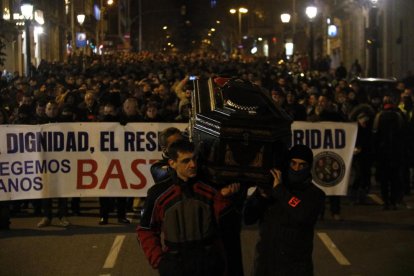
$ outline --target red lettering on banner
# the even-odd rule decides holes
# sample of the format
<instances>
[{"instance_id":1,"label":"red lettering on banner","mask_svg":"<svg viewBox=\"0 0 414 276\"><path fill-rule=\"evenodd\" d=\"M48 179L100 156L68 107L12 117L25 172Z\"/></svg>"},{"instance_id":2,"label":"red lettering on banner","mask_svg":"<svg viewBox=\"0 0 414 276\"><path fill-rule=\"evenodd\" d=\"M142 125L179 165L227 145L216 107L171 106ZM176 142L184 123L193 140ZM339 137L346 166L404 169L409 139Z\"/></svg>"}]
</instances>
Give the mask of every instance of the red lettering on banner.
<instances>
[{"instance_id":1,"label":"red lettering on banner","mask_svg":"<svg viewBox=\"0 0 414 276\"><path fill-rule=\"evenodd\" d=\"M145 176L140 172L138 168L139 164L146 164L146 161L143 159L137 159L132 162L131 167L132 172L139 178L140 182L140 184L136 183L137 184L131 183L130 186L133 189L140 189L145 187L147 182Z\"/></svg>"},{"instance_id":2,"label":"red lettering on banner","mask_svg":"<svg viewBox=\"0 0 414 276\"><path fill-rule=\"evenodd\" d=\"M298 198L293 196L289 201L288 204L293 207L295 207L302 201Z\"/></svg>"},{"instance_id":3,"label":"red lettering on banner","mask_svg":"<svg viewBox=\"0 0 414 276\"><path fill-rule=\"evenodd\" d=\"M130 167L132 172L137 178L137 183L127 183L122 167L120 160L118 159L111 160L106 171L104 176L102 180L99 185L99 180L96 174L98 167L97 161L90 159L85 160L77 160L77 189L93 189L97 187L100 189L106 189L108 182L112 179L118 179L119 182L122 189L129 189L127 188L138 190L144 188L147 184L147 180L143 173L139 169L139 165L143 165L147 164L146 159L137 159L133 160ZM83 182L89 178L90 180L90 184L85 183ZM149 160L150 165L152 160Z\"/></svg>"},{"instance_id":4,"label":"red lettering on banner","mask_svg":"<svg viewBox=\"0 0 414 276\"><path fill-rule=\"evenodd\" d=\"M94 160L88 159L90 160L78 160L77 163L77 189L92 189L96 187L98 183L98 179L95 173L97 171L98 165L97 167L97 162ZM83 182L83 178L85 177L90 177L91 179L91 183L89 184L84 184ZM83 165L90 165L91 169L88 171L83 170L87 167Z\"/></svg>"},{"instance_id":5,"label":"red lettering on banner","mask_svg":"<svg viewBox=\"0 0 414 276\"><path fill-rule=\"evenodd\" d=\"M110 179L119 179L122 189L128 189L128 188L124 174L122 168L120 161L121 160L115 159L110 161L110 163L100 186L99 189L105 189L108 183L109 178ZM113 173L113 172L114 167L115 168L117 173Z\"/></svg>"}]
</instances>

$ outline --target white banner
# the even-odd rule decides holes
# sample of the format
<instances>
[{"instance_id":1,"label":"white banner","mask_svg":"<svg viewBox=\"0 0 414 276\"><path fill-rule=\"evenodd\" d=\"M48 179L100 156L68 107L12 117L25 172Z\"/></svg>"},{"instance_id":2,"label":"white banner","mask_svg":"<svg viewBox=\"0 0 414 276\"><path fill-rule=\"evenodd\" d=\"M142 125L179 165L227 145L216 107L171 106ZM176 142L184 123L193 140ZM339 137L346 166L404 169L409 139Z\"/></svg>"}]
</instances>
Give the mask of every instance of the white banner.
<instances>
[{"instance_id":1,"label":"white banner","mask_svg":"<svg viewBox=\"0 0 414 276\"><path fill-rule=\"evenodd\" d=\"M357 123L319 122L294 122L292 125L292 145L299 144L304 144L309 146L312 150L314 154L314 163L312 171L313 178L313 182L319 187L328 195L347 195L347 192L350 179L352 159L357 135Z\"/></svg>"},{"instance_id":2,"label":"white banner","mask_svg":"<svg viewBox=\"0 0 414 276\"><path fill-rule=\"evenodd\" d=\"M150 171L150 165L161 158L161 150L158 146L158 135L164 128L174 126L184 131L188 124L154 123L133 123L123 126L117 123L60 123L58 124L33 125L14 125L0 126L0 200L9 200L56 197L92 197L119 196L138 197L145 196L148 189L153 183Z\"/></svg>"},{"instance_id":3,"label":"white banner","mask_svg":"<svg viewBox=\"0 0 414 276\"><path fill-rule=\"evenodd\" d=\"M161 157L161 150L158 145L158 133L166 128L174 126L184 131L188 124L156 123L134 123L123 126L117 123L60 123L41 125L0 125L0 200L12 200L57 197L103 197L107 196L144 197L153 182L150 172L150 165ZM327 122L319 123L295 122L292 126L292 144L300 143L309 145L313 149L315 157L314 180L327 194L346 195L352 157L356 136L356 124Z\"/></svg>"}]
</instances>

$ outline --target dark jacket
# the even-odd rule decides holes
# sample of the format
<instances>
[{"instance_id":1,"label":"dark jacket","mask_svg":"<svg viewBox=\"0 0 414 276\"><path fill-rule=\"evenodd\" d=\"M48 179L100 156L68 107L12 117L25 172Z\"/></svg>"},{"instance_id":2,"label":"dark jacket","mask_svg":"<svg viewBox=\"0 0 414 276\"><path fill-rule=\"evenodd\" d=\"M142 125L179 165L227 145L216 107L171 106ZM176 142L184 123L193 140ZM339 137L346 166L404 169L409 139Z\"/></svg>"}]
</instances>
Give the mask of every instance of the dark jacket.
<instances>
[{"instance_id":1,"label":"dark jacket","mask_svg":"<svg viewBox=\"0 0 414 276\"><path fill-rule=\"evenodd\" d=\"M397 167L399 163L403 161L404 153L405 149L404 138L406 134L404 131L406 130L405 122L402 113L398 109L393 107L390 104L390 107L386 108L378 113L375 118L373 128L373 134L376 157L377 161L382 163L391 164Z\"/></svg>"},{"instance_id":2,"label":"dark jacket","mask_svg":"<svg viewBox=\"0 0 414 276\"><path fill-rule=\"evenodd\" d=\"M231 200L224 197L211 186L197 179L192 179L186 183L181 180L175 175L151 187L148 191L141 222L137 229L137 235L143 250L152 267L160 269L160 275L181 275L176 271L185 271L184 276L189 271L196 271L195 275L208 275L212 273L223 272L225 266L218 233L218 223L222 215L230 208ZM163 243L161 243L161 233L163 237Z\"/></svg>"},{"instance_id":3,"label":"dark jacket","mask_svg":"<svg viewBox=\"0 0 414 276\"><path fill-rule=\"evenodd\" d=\"M260 276L273 275L313 275L313 265L312 258L314 227L316 223L318 215L323 207L325 195L324 192L310 182L300 190L290 191L282 184L271 190L269 198L262 197L257 189L253 194L246 202L244 210L244 219L246 224L252 224L259 221L259 240L256 246L256 251L254 263L254 271L253 275Z\"/></svg>"},{"instance_id":4,"label":"dark jacket","mask_svg":"<svg viewBox=\"0 0 414 276\"><path fill-rule=\"evenodd\" d=\"M152 164L150 168L150 172L155 183L158 183L163 181L170 177L174 174L174 170L169 166L168 162L168 158L164 155L163 155L162 159Z\"/></svg>"}]
</instances>

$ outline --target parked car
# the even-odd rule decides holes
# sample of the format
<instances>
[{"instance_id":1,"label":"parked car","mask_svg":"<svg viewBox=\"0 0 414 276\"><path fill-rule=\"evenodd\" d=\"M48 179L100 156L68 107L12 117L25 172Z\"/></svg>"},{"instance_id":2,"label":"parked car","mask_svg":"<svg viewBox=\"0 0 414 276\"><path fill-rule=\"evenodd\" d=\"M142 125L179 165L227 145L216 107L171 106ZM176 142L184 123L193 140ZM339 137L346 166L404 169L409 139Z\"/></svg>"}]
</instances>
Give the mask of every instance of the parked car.
<instances>
[{"instance_id":1,"label":"parked car","mask_svg":"<svg viewBox=\"0 0 414 276\"><path fill-rule=\"evenodd\" d=\"M393 96L394 100L398 100L399 94L396 89L397 82L399 81L395 78L364 78L358 77L350 81L350 86L355 89L359 88L359 92L363 95L370 101L375 97L378 97L382 99L384 95Z\"/></svg>"}]
</instances>

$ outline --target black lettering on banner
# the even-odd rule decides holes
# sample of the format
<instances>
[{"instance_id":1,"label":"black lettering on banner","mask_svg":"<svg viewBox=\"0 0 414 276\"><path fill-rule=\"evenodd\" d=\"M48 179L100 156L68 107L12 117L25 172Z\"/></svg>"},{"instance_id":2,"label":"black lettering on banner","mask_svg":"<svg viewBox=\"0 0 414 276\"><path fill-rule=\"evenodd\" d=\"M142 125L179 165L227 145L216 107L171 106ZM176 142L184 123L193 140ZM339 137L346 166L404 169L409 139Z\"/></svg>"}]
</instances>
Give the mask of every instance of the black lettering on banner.
<instances>
[{"instance_id":1,"label":"black lettering on banner","mask_svg":"<svg viewBox=\"0 0 414 276\"><path fill-rule=\"evenodd\" d=\"M18 192L20 191L27 192L31 190L35 190L38 191L43 189L42 177L37 176L32 179L28 177L18 178L13 178L15 179L10 178L6 179L0 179L0 191L5 193L12 192Z\"/></svg>"},{"instance_id":2,"label":"black lettering on banner","mask_svg":"<svg viewBox=\"0 0 414 276\"><path fill-rule=\"evenodd\" d=\"M25 134L24 145L26 145L26 151L28 152L32 152L36 151L35 144L35 134L31 132L29 132ZM22 150L21 152L23 152Z\"/></svg>"},{"instance_id":3,"label":"black lettering on banner","mask_svg":"<svg viewBox=\"0 0 414 276\"><path fill-rule=\"evenodd\" d=\"M8 154L17 153L18 151L18 139L17 134L11 133L7 133L6 136L7 152Z\"/></svg>"},{"instance_id":4,"label":"black lettering on banner","mask_svg":"<svg viewBox=\"0 0 414 276\"><path fill-rule=\"evenodd\" d=\"M10 175L9 170L9 163L7 162L0 162L0 176L6 176Z\"/></svg>"},{"instance_id":5,"label":"black lettering on banner","mask_svg":"<svg viewBox=\"0 0 414 276\"><path fill-rule=\"evenodd\" d=\"M304 136L305 136L303 131L298 129L299 130L293 130L293 132L292 137L293 141L292 145L302 144L306 144L304 142Z\"/></svg>"},{"instance_id":6,"label":"black lettering on banner","mask_svg":"<svg viewBox=\"0 0 414 276\"><path fill-rule=\"evenodd\" d=\"M62 173L68 173L71 171L70 160L64 159L60 161L55 159L49 160L27 160L22 162L20 161L15 161L10 163L8 162L0 162L0 176L7 176L12 175L16 176L21 175L25 175L53 173L61 172Z\"/></svg>"},{"instance_id":7,"label":"black lettering on banner","mask_svg":"<svg viewBox=\"0 0 414 276\"><path fill-rule=\"evenodd\" d=\"M108 152L107 151L111 152L118 151L118 149L119 148L115 147L115 133L112 131L105 131L100 133L100 150L104 152Z\"/></svg>"},{"instance_id":8,"label":"black lettering on banner","mask_svg":"<svg viewBox=\"0 0 414 276\"><path fill-rule=\"evenodd\" d=\"M142 137L144 137L145 132L136 132L136 142L137 148L136 146L136 151L145 151L145 149L142 145L142 143L146 140Z\"/></svg>"},{"instance_id":9,"label":"black lettering on banner","mask_svg":"<svg viewBox=\"0 0 414 276\"><path fill-rule=\"evenodd\" d=\"M304 130L298 129L294 129L292 132L292 145L303 144L308 146L312 149L318 149L322 147L324 149L341 149L345 148L346 144L346 133L344 129L325 129L323 132L317 129L308 129Z\"/></svg>"},{"instance_id":10,"label":"black lettering on banner","mask_svg":"<svg viewBox=\"0 0 414 276\"><path fill-rule=\"evenodd\" d=\"M48 165L48 171L52 173L57 173L55 172L59 171L60 166L58 161L56 160L51 160Z\"/></svg>"},{"instance_id":11,"label":"black lettering on banner","mask_svg":"<svg viewBox=\"0 0 414 276\"><path fill-rule=\"evenodd\" d=\"M61 167L61 172L65 173L69 173L71 170L70 164L70 160L66 159L64 159L63 161L62 159L61 165L62 169Z\"/></svg>"},{"instance_id":12,"label":"black lettering on banner","mask_svg":"<svg viewBox=\"0 0 414 276\"><path fill-rule=\"evenodd\" d=\"M64 134L61 132L52 132L53 136L53 151L58 152L63 151L64 149Z\"/></svg>"},{"instance_id":13,"label":"black lettering on banner","mask_svg":"<svg viewBox=\"0 0 414 276\"><path fill-rule=\"evenodd\" d=\"M323 148L326 149L333 149L333 143L332 138L333 140L332 133L331 129L326 129L324 133Z\"/></svg>"},{"instance_id":14,"label":"black lettering on banner","mask_svg":"<svg viewBox=\"0 0 414 276\"><path fill-rule=\"evenodd\" d=\"M56 151L54 152L69 151L67 152L86 151L89 149L89 137L87 132L80 132L68 131L66 138L63 132L31 132L14 134L16 133L6 133L7 154L30 152L49 152Z\"/></svg>"},{"instance_id":15,"label":"black lettering on banner","mask_svg":"<svg viewBox=\"0 0 414 276\"><path fill-rule=\"evenodd\" d=\"M135 151L134 143L135 139L134 140L135 136L133 132L126 131L125 133L124 131L124 151Z\"/></svg>"},{"instance_id":16,"label":"black lettering on banner","mask_svg":"<svg viewBox=\"0 0 414 276\"><path fill-rule=\"evenodd\" d=\"M33 186L34 190L39 191L43 189L43 187L42 178L38 176L39 177L35 177L33 181L34 185Z\"/></svg>"},{"instance_id":17,"label":"black lettering on banner","mask_svg":"<svg viewBox=\"0 0 414 276\"><path fill-rule=\"evenodd\" d=\"M22 191L26 191L26 192L30 190L31 190L32 186L32 180L29 178L25 177L20 180L20 187Z\"/></svg>"},{"instance_id":18,"label":"black lettering on banner","mask_svg":"<svg viewBox=\"0 0 414 276\"><path fill-rule=\"evenodd\" d=\"M23 162L24 164L24 174L33 174L34 172L33 167L34 169L33 162L34 161L25 161Z\"/></svg>"},{"instance_id":19,"label":"black lettering on banner","mask_svg":"<svg viewBox=\"0 0 414 276\"><path fill-rule=\"evenodd\" d=\"M150 131L146 133L142 131L137 131L139 132L125 132L124 135L124 151L153 151L157 150L157 133L152 131Z\"/></svg>"},{"instance_id":20,"label":"black lettering on banner","mask_svg":"<svg viewBox=\"0 0 414 276\"><path fill-rule=\"evenodd\" d=\"M155 151L157 148L157 144L155 139L157 138L156 133L151 131L146 134L147 141L146 145L146 149L149 151Z\"/></svg>"},{"instance_id":21,"label":"black lettering on banner","mask_svg":"<svg viewBox=\"0 0 414 276\"><path fill-rule=\"evenodd\" d=\"M335 148L337 149L341 149L345 148L346 144L346 139L345 130L343 129L335 129Z\"/></svg>"},{"instance_id":22,"label":"black lettering on banner","mask_svg":"<svg viewBox=\"0 0 414 276\"><path fill-rule=\"evenodd\" d=\"M15 161L17 162L13 162L11 166L11 173L14 175L18 175L22 174L23 170L22 167L22 163L19 161Z\"/></svg>"},{"instance_id":23,"label":"black lettering on banner","mask_svg":"<svg viewBox=\"0 0 414 276\"><path fill-rule=\"evenodd\" d=\"M76 140L74 134L74 132L68 132L67 134L66 151L71 152L75 152L77 151Z\"/></svg>"},{"instance_id":24,"label":"black lettering on banner","mask_svg":"<svg viewBox=\"0 0 414 276\"><path fill-rule=\"evenodd\" d=\"M310 140L311 142L309 147L313 149L316 149L321 147L321 134L320 130L312 129L310 132Z\"/></svg>"},{"instance_id":25,"label":"black lettering on banner","mask_svg":"<svg viewBox=\"0 0 414 276\"><path fill-rule=\"evenodd\" d=\"M47 167L46 160L37 160L37 162L35 162L36 166L35 165L36 170L35 168L36 173L38 173L45 174L47 171Z\"/></svg>"}]
</instances>

